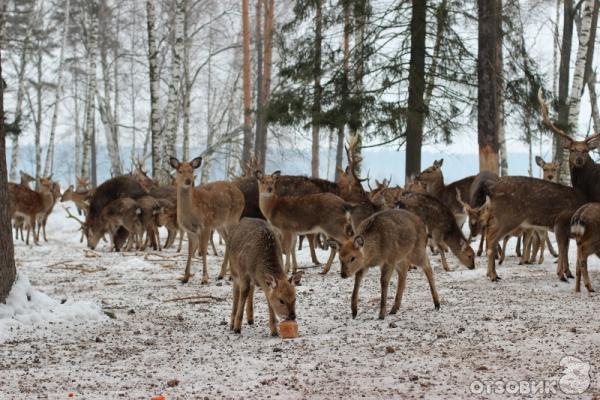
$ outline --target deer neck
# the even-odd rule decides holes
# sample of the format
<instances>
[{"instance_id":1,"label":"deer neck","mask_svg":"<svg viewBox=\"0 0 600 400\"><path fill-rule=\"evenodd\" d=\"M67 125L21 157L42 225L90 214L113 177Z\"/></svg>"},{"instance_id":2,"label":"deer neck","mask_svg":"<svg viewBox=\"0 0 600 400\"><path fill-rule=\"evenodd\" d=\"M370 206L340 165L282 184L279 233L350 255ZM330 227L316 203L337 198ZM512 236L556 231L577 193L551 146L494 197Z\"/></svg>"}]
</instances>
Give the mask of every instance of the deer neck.
<instances>
[{"instance_id":1,"label":"deer neck","mask_svg":"<svg viewBox=\"0 0 600 400\"><path fill-rule=\"evenodd\" d=\"M269 193L263 192L259 194L259 207L264 216L268 218L272 215L272 211L279 197L274 193Z\"/></svg>"},{"instance_id":2,"label":"deer neck","mask_svg":"<svg viewBox=\"0 0 600 400\"><path fill-rule=\"evenodd\" d=\"M436 198L440 196L445 186L443 176L439 175L441 176L435 178L431 183L427 183L427 192Z\"/></svg>"},{"instance_id":3,"label":"deer neck","mask_svg":"<svg viewBox=\"0 0 600 400\"><path fill-rule=\"evenodd\" d=\"M182 185L177 185L177 210L178 216L190 215L193 207L193 195L194 187L190 186L185 187Z\"/></svg>"}]
</instances>

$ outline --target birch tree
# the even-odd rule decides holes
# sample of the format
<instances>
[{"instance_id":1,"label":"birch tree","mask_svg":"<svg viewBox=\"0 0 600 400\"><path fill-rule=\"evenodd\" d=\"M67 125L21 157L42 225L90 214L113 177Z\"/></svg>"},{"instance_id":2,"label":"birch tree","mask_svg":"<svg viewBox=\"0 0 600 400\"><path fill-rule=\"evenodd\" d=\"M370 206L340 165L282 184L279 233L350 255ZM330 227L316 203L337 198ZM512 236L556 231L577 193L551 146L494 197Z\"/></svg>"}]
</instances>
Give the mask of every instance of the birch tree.
<instances>
[{"instance_id":1,"label":"birch tree","mask_svg":"<svg viewBox=\"0 0 600 400\"><path fill-rule=\"evenodd\" d=\"M86 14L89 28L89 32L87 40L87 77L86 108L85 112L86 116L84 135L82 145L83 149L81 177L88 180L94 181L94 176L90 173L91 163L95 157L95 143L94 133L95 125L95 99L97 87L96 68L97 47L98 15L98 0L93 0L89 2L89 10Z\"/></svg>"},{"instance_id":2,"label":"birch tree","mask_svg":"<svg viewBox=\"0 0 600 400\"><path fill-rule=\"evenodd\" d=\"M54 144L57 124L59 107L61 102L63 90L64 62L64 56L67 43L70 19L70 0L66 0L65 3L63 34L59 57L58 74L54 102L54 106L51 124L49 140L46 157L43 175L47 176L51 175L53 171L54 151Z\"/></svg>"},{"instance_id":3,"label":"birch tree","mask_svg":"<svg viewBox=\"0 0 600 400\"><path fill-rule=\"evenodd\" d=\"M242 0L242 31L243 53L243 95L244 131L243 129L244 135L242 153L242 165L244 169L251 159L252 135L252 104L250 64L250 28L249 5L249 0Z\"/></svg>"},{"instance_id":4,"label":"birch tree","mask_svg":"<svg viewBox=\"0 0 600 400\"><path fill-rule=\"evenodd\" d=\"M311 127L312 131L311 166L311 176L315 178L319 178L320 127L321 99L322 94L321 79L321 63L322 41L322 0L315 0L315 37L314 46L315 58L314 56L313 84L314 98L312 110L312 120Z\"/></svg>"},{"instance_id":5,"label":"birch tree","mask_svg":"<svg viewBox=\"0 0 600 400\"><path fill-rule=\"evenodd\" d=\"M161 167L161 139L159 107L159 84L158 53L156 39L156 13L154 0L146 0L147 25L148 45L148 54L150 93L150 123L152 155L152 170L153 176L157 177Z\"/></svg>"}]
</instances>

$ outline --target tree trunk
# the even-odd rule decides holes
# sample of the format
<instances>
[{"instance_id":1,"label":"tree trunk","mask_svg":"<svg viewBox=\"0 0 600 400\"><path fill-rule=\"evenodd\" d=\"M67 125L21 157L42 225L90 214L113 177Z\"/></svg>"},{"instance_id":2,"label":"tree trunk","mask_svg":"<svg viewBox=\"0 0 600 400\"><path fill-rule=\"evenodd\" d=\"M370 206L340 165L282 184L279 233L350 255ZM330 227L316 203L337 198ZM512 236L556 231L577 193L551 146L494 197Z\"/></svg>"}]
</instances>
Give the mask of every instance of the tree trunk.
<instances>
[{"instance_id":1,"label":"tree trunk","mask_svg":"<svg viewBox=\"0 0 600 400\"><path fill-rule=\"evenodd\" d=\"M262 145L262 141L261 134L262 134L261 125L263 122L262 116L263 98L263 75L264 71L263 60L264 55L263 50L263 29L262 16L263 0L256 0L255 15L255 31L254 36L255 40L256 60L256 77L255 86L256 110L256 119L254 147L254 156L259 163L260 163L262 157L258 154ZM260 168L264 169L261 163Z\"/></svg>"},{"instance_id":2,"label":"tree trunk","mask_svg":"<svg viewBox=\"0 0 600 400\"><path fill-rule=\"evenodd\" d=\"M81 147L82 135L79 116L79 106L80 102L79 97L79 92L78 77L75 72L73 75L74 99L73 97L74 107L75 131L75 168L74 175L77 176L80 172L82 167L81 160Z\"/></svg>"},{"instance_id":3,"label":"tree trunk","mask_svg":"<svg viewBox=\"0 0 600 400\"><path fill-rule=\"evenodd\" d=\"M445 31L445 26L447 22L448 13L447 0L443 0L436 9L436 34L430 68L427 74L428 78L423 101L425 110L429 109L430 104L434 87L435 89L435 79L440 56L439 55L441 48L442 39Z\"/></svg>"},{"instance_id":4,"label":"tree trunk","mask_svg":"<svg viewBox=\"0 0 600 400\"><path fill-rule=\"evenodd\" d=\"M59 106L61 99L63 88L64 62L64 53L67 45L68 29L70 21L70 0L66 0L65 7L65 15L62 41L59 56L58 74L56 91L55 94L54 107L51 125L49 141L43 175L48 176L52 174L53 170L54 148L55 134L56 130Z\"/></svg>"},{"instance_id":5,"label":"tree trunk","mask_svg":"<svg viewBox=\"0 0 600 400\"><path fill-rule=\"evenodd\" d=\"M163 147L163 172L159 175L164 184L168 183L168 172L171 168L168 160L170 156L177 156L176 146L179 109L179 90L181 83L181 68L183 53L183 29L185 10L185 4L184 0L175 0L176 4L174 26L174 43L172 49L172 54L168 100L166 110L166 115L165 140Z\"/></svg>"},{"instance_id":6,"label":"tree trunk","mask_svg":"<svg viewBox=\"0 0 600 400\"><path fill-rule=\"evenodd\" d=\"M366 56L365 47L365 38L366 28L368 21L369 0L361 0L354 3L354 12L355 26L354 31L355 49L353 93L355 98L354 103L359 105L352 110L352 114L349 121L350 135L357 137L356 141L357 145L355 149L357 159L361 159L362 135L362 130L363 126L362 119L362 98L364 90L364 83L363 81L365 73ZM360 163L356 167L356 173L360 175Z\"/></svg>"},{"instance_id":7,"label":"tree trunk","mask_svg":"<svg viewBox=\"0 0 600 400\"><path fill-rule=\"evenodd\" d=\"M343 69L342 92L341 106L344 117L338 128L336 155L335 182L339 180L339 172L342 168L344 147L345 131L345 126L347 122L347 118L349 95L349 69L350 47L350 13L351 13L349 4L344 1L344 16L343 57Z\"/></svg>"},{"instance_id":8,"label":"tree trunk","mask_svg":"<svg viewBox=\"0 0 600 400\"><path fill-rule=\"evenodd\" d=\"M411 35L411 52L410 56L407 118L406 135L406 177L419 173L421 169L421 153L423 129L423 125L425 113L423 98L425 91L425 52L426 30L426 0L412 0Z\"/></svg>"},{"instance_id":9,"label":"tree trunk","mask_svg":"<svg viewBox=\"0 0 600 400\"><path fill-rule=\"evenodd\" d=\"M574 19L573 0L564 0L563 23L562 43L561 47L558 89L558 117L557 126L569 133L568 119L569 111L569 107L567 100L569 93L570 65ZM568 162L562 162L569 159L565 156L565 152L558 137L555 135L553 139L554 153L554 161L561 163L561 167L558 172L558 179L560 183L569 182L570 178Z\"/></svg>"},{"instance_id":10,"label":"tree trunk","mask_svg":"<svg viewBox=\"0 0 600 400\"><path fill-rule=\"evenodd\" d=\"M9 293L16 276L16 269L15 265L11 223L9 214L6 153L4 123L4 109L3 104L4 82L2 78L2 58L0 53L0 253L2 256L0 258L0 303L4 302ZM5 15L5 9L0 9L0 37L5 37L2 31L3 25L3 15Z\"/></svg>"},{"instance_id":11,"label":"tree trunk","mask_svg":"<svg viewBox=\"0 0 600 400\"><path fill-rule=\"evenodd\" d=\"M244 107L244 133L242 155L242 168L246 167L250 161L251 157L252 139L252 97L250 85L251 78L250 69L250 32L249 9L249 0L242 0L242 19L243 53L243 85Z\"/></svg>"},{"instance_id":12,"label":"tree trunk","mask_svg":"<svg viewBox=\"0 0 600 400\"><path fill-rule=\"evenodd\" d=\"M497 12L497 20L498 26L497 30L498 38L496 46L497 54L497 72L498 84L497 88L498 124L499 157L500 167L500 176L508 176L508 164L506 140L504 113L504 78L503 55L503 30L502 23L503 9L502 0L496 0ZM529 137L530 143L531 148L531 137Z\"/></svg>"},{"instance_id":13,"label":"tree trunk","mask_svg":"<svg viewBox=\"0 0 600 400\"><path fill-rule=\"evenodd\" d=\"M312 149L311 172L312 177L319 178L319 161L320 139L320 125L321 103L322 92L321 81L321 63L322 41L322 0L316 0L315 5L316 9L315 22L315 52L313 76L314 80L314 87L312 114Z\"/></svg>"},{"instance_id":14,"label":"tree trunk","mask_svg":"<svg viewBox=\"0 0 600 400\"><path fill-rule=\"evenodd\" d=\"M89 21L89 32L87 58L88 58L87 75L88 82L86 104L86 118L83 145L82 170L81 177L88 180L94 175L90 175L90 157L95 158L95 154L90 154L95 152L95 97L97 84L96 81L96 64L97 38L98 22L96 13L98 4L96 0L93 0L93 11L88 15Z\"/></svg>"},{"instance_id":15,"label":"tree trunk","mask_svg":"<svg viewBox=\"0 0 600 400\"><path fill-rule=\"evenodd\" d=\"M207 136L206 147L207 149L212 146L214 138L214 128L212 120L212 106L211 102L213 94L212 83L212 55L214 43L213 28L209 25L208 44L208 52L209 56L207 62L207 77L206 100L206 128ZM201 184L205 184L209 181L210 167L210 160L211 156L209 155L203 159L201 177ZM212 21L212 15L208 17Z\"/></svg>"},{"instance_id":16,"label":"tree trunk","mask_svg":"<svg viewBox=\"0 0 600 400\"><path fill-rule=\"evenodd\" d=\"M498 8L495 0L478 0L478 12L479 22L478 47L479 51L478 58L478 133L480 171L499 172L498 152L499 148L498 137L498 116L499 112L498 101L498 82L496 73L497 63L498 20Z\"/></svg>"},{"instance_id":17,"label":"tree trunk","mask_svg":"<svg viewBox=\"0 0 600 400\"><path fill-rule=\"evenodd\" d=\"M42 95L43 85L43 54L41 46L38 40L38 46L36 58L37 81L35 86L36 92L36 109L34 121L35 129L35 169L36 185L35 183L36 190L39 189L39 179L41 176L41 131L42 117L43 99Z\"/></svg>"},{"instance_id":18,"label":"tree trunk","mask_svg":"<svg viewBox=\"0 0 600 400\"><path fill-rule=\"evenodd\" d=\"M161 166L160 162L161 158L161 140L159 106L159 88L160 80L158 66L158 53L156 39L156 13L154 0L146 0L147 24L149 69L150 97L150 125L152 148L152 173L154 177L158 176Z\"/></svg>"},{"instance_id":19,"label":"tree trunk","mask_svg":"<svg viewBox=\"0 0 600 400\"><path fill-rule=\"evenodd\" d=\"M264 34L264 50L262 79L262 87L260 91L260 100L258 108L257 123L257 131L255 149L255 154L261 168L265 168L267 148L267 140L268 124L266 112L266 107L270 98L272 66L273 32L274 6L274 0L263 0L265 9Z\"/></svg>"},{"instance_id":20,"label":"tree trunk","mask_svg":"<svg viewBox=\"0 0 600 400\"><path fill-rule=\"evenodd\" d=\"M189 37L189 12L186 11L184 18L184 59L183 63L184 83L184 88L182 108L183 116L183 151L182 158L185 160L189 160L190 142L189 143L190 119L190 113L191 93L192 85L190 75L190 52L191 40ZM188 11L188 0L185 0L185 9ZM208 57L211 57L210 52Z\"/></svg>"},{"instance_id":21,"label":"tree trunk","mask_svg":"<svg viewBox=\"0 0 600 400\"><path fill-rule=\"evenodd\" d=\"M553 93L556 95L558 92L559 66L559 55L558 57L559 49L559 32L560 10L560 4L561 0L556 0L555 14L553 51Z\"/></svg>"},{"instance_id":22,"label":"tree trunk","mask_svg":"<svg viewBox=\"0 0 600 400\"><path fill-rule=\"evenodd\" d=\"M600 113L598 107L597 95L595 86L596 82L596 76L593 71L588 81L588 88L590 95L590 101L592 110L592 114L593 126L594 132L600 132Z\"/></svg>"}]
</instances>

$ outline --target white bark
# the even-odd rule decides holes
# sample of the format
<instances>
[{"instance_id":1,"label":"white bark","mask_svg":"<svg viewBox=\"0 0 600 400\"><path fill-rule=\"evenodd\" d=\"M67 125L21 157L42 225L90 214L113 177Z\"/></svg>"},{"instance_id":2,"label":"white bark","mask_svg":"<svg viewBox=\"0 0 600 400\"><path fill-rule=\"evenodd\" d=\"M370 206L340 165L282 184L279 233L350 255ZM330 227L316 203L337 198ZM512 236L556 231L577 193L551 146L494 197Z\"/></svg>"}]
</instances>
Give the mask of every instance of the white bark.
<instances>
[{"instance_id":1,"label":"white bark","mask_svg":"<svg viewBox=\"0 0 600 400\"><path fill-rule=\"evenodd\" d=\"M158 57L156 38L156 13L154 0L146 0L147 23L148 47L150 94L150 104L151 108L150 119L150 126L152 146L152 172L155 177L159 176L160 170L161 148L160 117L158 108L159 106L159 84Z\"/></svg>"},{"instance_id":2,"label":"white bark","mask_svg":"<svg viewBox=\"0 0 600 400\"><path fill-rule=\"evenodd\" d=\"M569 106L569 115L568 122L573 136L575 137L577 131L581 100L584 87L584 77L586 62L586 58L590 36L592 17L594 5L594 0L585 0L582 5L580 30L579 39L579 43L576 60L570 95L568 102Z\"/></svg>"},{"instance_id":3,"label":"white bark","mask_svg":"<svg viewBox=\"0 0 600 400\"><path fill-rule=\"evenodd\" d=\"M53 171L54 151L54 143L57 123L59 106L60 104L63 88L64 64L64 53L67 45L68 29L70 21L70 0L66 0L65 7L65 15L62 40L59 58L57 84L54 103L54 107L51 125L49 141L43 175L47 176L51 175Z\"/></svg>"},{"instance_id":4,"label":"white bark","mask_svg":"<svg viewBox=\"0 0 600 400\"><path fill-rule=\"evenodd\" d=\"M87 68L88 84L86 102L86 117L83 144L82 168L81 177L90 180L90 158L92 150L92 139L95 121L95 97L97 84L96 79L96 61L98 24L97 15L88 15L89 23L89 32L87 58L88 63ZM93 0L93 8L97 7L97 0Z\"/></svg>"},{"instance_id":5,"label":"white bark","mask_svg":"<svg viewBox=\"0 0 600 400\"><path fill-rule=\"evenodd\" d=\"M189 140L190 118L190 106L192 85L190 75L190 53L191 39L189 36L189 12L186 12L184 19L184 67L184 81L183 85L184 89L183 100L183 153L182 158L185 160L189 160L189 149L190 145ZM186 11L188 6L188 5L186 0L185 5Z\"/></svg>"},{"instance_id":6,"label":"white bark","mask_svg":"<svg viewBox=\"0 0 600 400\"><path fill-rule=\"evenodd\" d=\"M164 170L168 171L171 169L168 163L169 156L177 156L176 147L179 107L179 91L181 84L181 68L184 44L183 37L183 27L185 11L185 0L176 0L176 5L174 23L174 41L172 51L172 55L168 98L166 112L165 142L163 148L164 153L163 156Z\"/></svg>"}]
</instances>

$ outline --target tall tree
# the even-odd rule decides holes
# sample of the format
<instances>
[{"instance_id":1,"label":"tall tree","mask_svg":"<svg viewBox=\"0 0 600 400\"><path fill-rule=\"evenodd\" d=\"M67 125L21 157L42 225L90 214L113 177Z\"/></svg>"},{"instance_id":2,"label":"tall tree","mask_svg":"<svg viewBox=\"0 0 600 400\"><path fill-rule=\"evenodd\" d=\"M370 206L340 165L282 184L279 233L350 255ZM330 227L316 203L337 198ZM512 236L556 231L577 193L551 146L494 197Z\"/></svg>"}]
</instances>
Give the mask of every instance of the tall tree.
<instances>
[{"instance_id":1,"label":"tall tree","mask_svg":"<svg viewBox=\"0 0 600 400\"><path fill-rule=\"evenodd\" d=\"M8 184L4 121L5 119L3 101L3 97L5 86L2 73L2 60L1 51L5 46L3 29L4 25L3 21L6 9L6 3L0 6L0 254L3 254L0 258L0 303L4 302L9 293L16 276L16 270L14 258L14 250L12 236L12 230L9 213Z\"/></svg>"},{"instance_id":2,"label":"tall tree","mask_svg":"<svg viewBox=\"0 0 600 400\"><path fill-rule=\"evenodd\" d=\"M336 156L335 181L339 180L340 171L342 168L344 149L345 129L347 122L347 116L349 104L349 92L350 86L349 77L350 65L349 67L350 57L350 43L351 25L350 27L351 12L350 1L344 0L343 3L343 27L344 31L342 44L343 50L342 78L341 87L341 105L343 118L340 119L337 129L338 131L337 137Z\"/></svg>"},{"instance_id":3,"label":"tall tree","mask_svg":"<svg viewBox=\"0 0 600 400\"><path fill-rule=\"evenodd\" d=\"M321 72L322 36L322 27L323 23L322 12L322 0L315 0L315 26L314 55L313 84L314 98L312 110L312 121L311 125L312 133L311 164L311 173L312 177L319 178L319 172L320 130L321 99L322 95L321 78Z\"/></svg>"},{"instance_id":4,"label":"tall tree","mask_svg":"<svg viewBox=\"0 0 600 400\"><path fill-rule=\"evenodd\" d=\"M89 31L87 38L87 80L86 105L86 116L83 143L83 149L81 177L91 181L94 186L96 184L94 171L95 167L95 96L97 87L96 68L97 46L98 18L98 4L97 0L93 0L88 3L89 10L85 14ZM90 175L90 168L92 172Z\"/></svg>"},{"instance_id":5,"label":"tall tree","mask_svg":"<svg viewBox=\"0 0 600 400\"><path fill-rule=\"evenodd\" d=\"M149 81L150 91L150 125L152 149L151 153L152 169L153 176L158 176L161 166L161 136L159 108L159 89L160 81L158 63L158 55L156 35L156 13L154 0L146 0L148 47Z\"/></svg>"},{"instance_id":6,"label":"tall tree","mask_svg":"<svg viewBox=\"0 0 600 400\"><path fill-rule=\"evenodd\" d=\"M424 103L425 83L426 19L427 6L425 0L412 0L412 14L410 26L411 32L411 45L409 75L409 88L408 105L406 121L406 175L407 177L420 172L421 168L421 151L423 135L423 124L426 112Z\"/></svg>"},{"instance_id":7,"label":"tall tree","mask_svg":"<svg viewBox=\"0 0 600 400\"><path fill-rule=\"evenodd\" d=\"M47 176L51 175L53 171L54 151L54 146L57 123L58 117L58 113L63 91L64 61L64 56L67 44L67 39L69 30L70 16L70 0L66 0L65 2L63 35L62 40L59 57L58 72L53 111L50 130L49 142L48 144L46 158L43 175Z\"/></svg>"},{"instance_id":8,"label":"tall tree","mask_svg":"<svg viewBox=\"0 0 600 400\"><path fill-rule=\"evenodd\" d=\"M498 124L499 120L497 67L498 63L497 43L499 39L498 28L498 11L497 0L478 0L478 58L477 62L478 80L478 135L480 170L499 173L499 165L498 152L499 148L498 135Z\"/></svg>"},{"instance_id":9,"label":"tall tree","mask_svg":"<svg viewBox=\"0 0 600 400\"><path fill-rule=\"evenodd\" d=\"M244 135L242 153L242 167L245 168L251 160L252 134L252 103L250 67L250 28L249 5L249 0L242 0L242 30L243 52L243 95L244 99L243 103L244 107Z\"/></svg>"}]
</instances>

